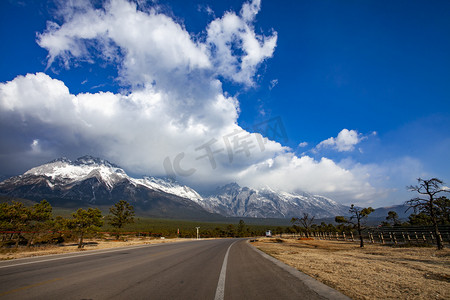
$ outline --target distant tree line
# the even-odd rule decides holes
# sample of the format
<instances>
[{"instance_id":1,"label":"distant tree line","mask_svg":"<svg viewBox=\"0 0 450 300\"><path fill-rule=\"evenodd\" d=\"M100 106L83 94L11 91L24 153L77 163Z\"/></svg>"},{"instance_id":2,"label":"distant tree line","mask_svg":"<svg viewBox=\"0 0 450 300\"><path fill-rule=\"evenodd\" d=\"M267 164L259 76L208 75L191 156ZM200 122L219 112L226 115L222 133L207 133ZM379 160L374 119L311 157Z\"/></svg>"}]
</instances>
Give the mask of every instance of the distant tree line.
<instances>
[{"instance_id":1,"label":"distant tree line","mask_svg":"<svg viewBox=\"0 0 450 300\"><path fill-rule=\"evenodd\" d=\"M192 238L196 237L195 222L174 221L170 225L168 221L162 221L161 226L148 225L144 222L140 222L139 226L133 227L128 225L135 222L135 214L133 206L126 201L122 200L110 207L108 216L104 216L98 208L79 209L72 213L70 217L66 218L59 216L54 217L52 207L48 201L44 200L28 207L21 202L16 201L0 203L0 245L4 247L18 247L22 245L28 247L35 245L54 244L70 241L76 241L79 248L83 248L85 237L102 236L101 230L108 230L118 239L125 229L135 230L138 236L148 235L152 237L175 237ZM200 221L200 237L247 237L263 235L266 229L270 229L276 233L288 232L287 228L261 225L247 225L242 219L236 224L218 224L214 226L210 224L203 226Z\"/></svg>"},{"instance_id":2,"label":"distant tree line","mask_svg":"<svg viewBox=\"0 0 450 300\"><path fill-rule=\"evenodd\" d=\"M36 243L42 244L55 243L59 243L67 239L77 239L79 248L83 248L83 240L86 236L96 232L104 225L104 218L101 212L98 208L79 209L71 215L71 218L64 218L60 216L53 218L52 213L52 207L49 202L44 199L30 207L26 207L22 202L14 201L10 204L6 202L0 203L0 230L2 234L1 245L6 246L14 245L17 249L20 243L26 243L27 248ZM124 200L121 200L110 208L110 214L106 218L111 226L119 230L125 225L134 221L134 210L132 206ZM119 232L115 234L119 239Z\"/></svg>"}]
</instances>

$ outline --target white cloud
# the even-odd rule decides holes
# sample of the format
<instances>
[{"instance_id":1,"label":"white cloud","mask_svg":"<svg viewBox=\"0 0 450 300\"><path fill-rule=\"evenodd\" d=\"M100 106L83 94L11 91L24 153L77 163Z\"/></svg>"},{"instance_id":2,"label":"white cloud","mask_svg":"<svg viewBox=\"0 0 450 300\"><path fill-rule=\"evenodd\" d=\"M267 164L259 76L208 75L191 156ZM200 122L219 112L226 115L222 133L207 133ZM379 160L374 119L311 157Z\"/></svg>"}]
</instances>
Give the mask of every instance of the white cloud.
<instances>
[{"instance_id":1,"label":"white cloud","mask_svg":"<svg viewBox=\"0 0 450 300\"><path fill-rule=\"evenodd\" d=\"M278 35L274 32L268 37L256 34L252 25L260 8L259 0L244 4L239 16L229 11L222 18L213 20L208 26L203 40L190 34L182 24L152 8L142 11L133 3L122 0L112 0L100 9L94 9L88 2L61 10L64 21L61 25L49 22L46 31L38 36L38 44L49 51L49 65L59 61L69 69L80 61L97 62L94 52L102 59L118 65L120 81L130 87L127 93L118 94L107 92L71 94L65 83L42 73L28 74L0 84L0 137L12 146L1 149L2 164L9 161L31 161L35 154L30 149L30 141L37 141L35 147L40 150L39 159L49 160L57 156L98 155L117 163L135 174L166 175L168 163L184 183L199 187L237 181L243 185L257 186L261 184L269 184L287 191L302 190L344 199L368 199L374 195L374 189L364 177L355 176L352 169L343 167L326 158L315 160L309 156L297 157L287 148L258 134L245 131L237 125L240 104L236 98L228 96L222 89L221 76L242 84L251 86L259 64L273 55ZM357 131L344 129L337 137L321 143L341 151L350 151L361 139ZM180 169L194 170L193 176L181 177ZM214 164L210 158L205 145L210 145Z\"/></svg>"},{"instance_id":2,"label":"white cloud","mask_svg":"<svg viewBox=\"0 0 450 300\"><path fill-rule=\"evenodd\" d=\"M354 151L354 146L361 142L366 137L362 137L356 130L343 129L336 138L331 137L319 143L316 147L316 149L325 148L332 148L340 152L350 151Z\"/></svg>"},{"instance_id":3,"label":"white cloud","mask_svg":"<svg viewBox=\"0 0 450 300\"><path fill-rule=\"evenodd\" d=\"M93 61L88 47L93 47L100 51L103 59L107 61L118 61L121 65L120 74L123 81L134 86L144 85L157 80L157 84L167 84L174 75L182 76L189 72L210 68L211 64L205 45L194 41L188 32L171 18L152 9L146 12L138 10L135 3L122 0L113 0L106 3L103 9L95 9L89 6L75 7L65 12L67 21L61 26L53 22L48 22L46 31L38 36L38 44L49 51L47 63L52 64L58 57L68 68L72 59L80 60Z\"/></svg>"},{"instance_id":4,"label":"white cloud","mask_svg":"<svg viewBox=\"0 0 450 300\"><path fill-rule=\"evenodd\" d=\"M211 7L207 5L198 5L197 10L200 12L204 11L205 12L209 15L215 17L215 14Z\"/></svg>"},{"instance_id":5,"label":"white cloud","mask_svg":"<svg viewBox=\"0 0 450 300\"><path fill-rule=\"evenodd\" d=\"M222 18L213 20L208 26L205 41L197 41L188 33L184 27L169 17L152 8L145 12L138 9L136 4L123 0L111 0L101 9L95 9L87 4L67 7L63 10L66 21L63 25L48 21L46 32L38 35L38 44L49 51L48 58L49 65L59 58L68 69L73 59L93 62L89 49L93 47L100 51L104 60L118 62L122 65L120 70L121 80L134 86L138 86L156 82L157 85L170 86L181 77L197 72L213 72L236 82L253 86L253 77L259 64L267 58L271 57L276 45L277 35L274 31L270 37L256 34L252 24L260 8L260 1L256 0L250 3L245 3L239 16L232 12L227 12Z\"/></svg>"},{"instance_id":6,"label":"white cloud","mask_svg":"<svg viewBox=\"0 0 450 300\"><path fill-rule=\"evenodd\" d=\"M372 187L366 180L367 178L356 177L352 170L341 167L331 160L326 158L322 158L318 161L308 156L297 157L291 153L287 153L251 166L240 173L241 181L248 185L256 187L267 185L278 189L290 191L297 191L301 190L332 197L342 202L347 202L351 199L361 201L366 201L373 198L377 194L377 190Z\"/></svg>"},{"instance_id":7,"label":"white cloud","mask_svg":"<svg viewBox=\"0 0 450 300\"><path fill-rule=\"evenodd\" d=\"M32 151L35 152L39 152L41 151L39 141L38 139L34 139L31 144L30 146Z\"/></svg>"},{"instance_id":8,"label":"white cloud","mask_svg":"<svg viewBox=\"0 0 450 300\"><path fill-rule=\"evenodd\" d=\"M299 143L298 147L302 147L301 148L308 146L308 142L302 142L300 143Z\"/></svg>"},{"instance_id":9,"label":"white cloud","mask_svg":"<svg viewBox=\"0 0 450 300\"><path fill-rule=\"evenodd\" d=\"M200 160L196 159L204 154L203 150L194 150L214 138L219 141L213 147L222 150L215 158L221 171L226 171L225 177L233 174L234 169L285 152L286 148L275 142L264 139L257 133L248 133L236 125L237 113L237 99L223 96L219 89L215 97L205 102L203 108L181 114L171 94L159 92L150 89L140 90L126 95L100 92L95 94L87 93L72 95L62 81L54 79L43 73L37 73L18 77L12 81L0 84L0 109L1 123L8 122L9 130L17 135L25 131L40 141L50 141L63 147L62 151L72 151L80 155L88 151L110 159L137 173L149 173L155 175L166 175L162 164L166 157L174 158L178 153L185 152L186 156L182 163L197 168L196 177L191 181L201 180L206 183L223 181L222 177L211 177L212 169L207 159ZM234 153L233 162L230 161L225 142L226 137L230 146L235 147L237 139L239 147L242 141L250 142L250 155ZM232 135L236 130L240 132L239 139Z\"/></svg>"},{"instance_id":10,"label":"white cloud","mask_svg":"<svg viewBox=\"0 0 450 300\"><path fill-rule=\"evenodd\" d=\"M243 20L248 23L251 22L253 22L256 16L260 9L261 3L261 1L259 0L253 0L251 3L249 2L243 4L240 14L241 14Z\"/></svg>"},{"instance_id":11,"label":"white cloud","mask_svg":"<svg viewBox=\"0 0 450 300\"><path fill-rule=\"evenodd\" d=\"M239 17L233 12L227 12L221 19L217 19L213 21L208 25L206 42L210 50L213 63L218 75L221 75L235 82L245 84L250 86L254 85L253 78L256 69L261 62L268 58L272 57L277 41L277 33L273 32L271 36L265 36L256 34L252 24L256 15L260 9L260 0L254 0L253 2L244 4ZM242 50L242 54L238 53Z\"/></svg>"},{"instance_id":12,"label":"white cloud","mask_svg":"<svg viewBox=\"0 0 450 300\"><path fill-rule=\"evenodd\" d=\"M272 90L278 83L278 79L274 79L270 81L269 90Z\"/></svg>"},{"instance_id":13,"label":"white cloud","mask_svg":"<svg viewBox=\"0 0 450 300\"><path fill-rule=\"evenodd\" d=\"M430 177L430 174L426 171L424 166L421 161L416 158L405 156L375 163L362 164L349 158L340 161L338 165L342 168L350 170L359 180L369 181L372 186L377 190L377 194L373 197L364 201L356 202L360 205L367 205L372 202L379 206L389 206L393 204L401 204L415 196L405 188L407 186L415 183L417 177Z\"/></svg>"}]
</instances>

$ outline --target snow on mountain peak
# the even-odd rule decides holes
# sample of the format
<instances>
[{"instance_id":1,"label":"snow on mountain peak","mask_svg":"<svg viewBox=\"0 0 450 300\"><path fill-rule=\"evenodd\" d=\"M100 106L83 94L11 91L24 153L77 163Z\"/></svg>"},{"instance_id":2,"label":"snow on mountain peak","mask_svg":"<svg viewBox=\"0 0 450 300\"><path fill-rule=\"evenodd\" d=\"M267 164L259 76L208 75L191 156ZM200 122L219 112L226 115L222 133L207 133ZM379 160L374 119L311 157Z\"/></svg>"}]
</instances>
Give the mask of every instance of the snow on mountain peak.
<instances>
[{"instance_id":1,"label":"snow on mountain peak","mask_svg":"<svg viewBox=\"0 0 450 300\"><path fill-rule=\"evenodd\" d=\"M84 156L73 162L66 158L60 158L43 165L31 169L24 173L24 175L29 175L44 176L52 178L52 180L64 181L66 184L87 179L92 177L96 177L101 180L110 188L112 188L116 182L120 181L127 177L128 177L124 171L124 170L113 164L112 164L105 160L88 156Z\"/></svg>"},{"instance_id":2,"label":"snow on mountain peak","mask_svg":"<svg viewBox=\"0 0 450 300\"><path fill-rule=\"evenodd\" d=\"M88 155L87 155L77 159L74 163L76 165L93 165L104 166L114 168L120 168L120 167L106 160L95 157Z\"/></svg>"},{"instance_id":3,"label":"snow on mountain peak","mask_svg":"<svg viewBox=\"0 0 450 300\"><path fill-rule=\"evenodd\" d=\"M90 156L84 156L72 161L64 157L52 161L46 164L28 170L24 175L30 175L50 177L52 182L47 183L52 188L58 183L66 185L71 184L94 177L102 181L110 190L120 181L127 180L134 185L140 185L154 190L158 190L167 193L172 194L198 202L203 198L194 190L186 186L181 185L177 182L169 178L145 177L141 179L132 178L126 174L124 170L114 164L102 159Z\"/></svg>"},{"instance_id":4,"label":"snow on mountain peak","mask_svg":"<svg viewBox=\"0 0 450 300\"><path fill-rule=\"evenodd\" d=\"M168 178L162 178L147 176L142 179L137 179L140 184L144 185L153 189L157 189L167 193L174 194L178 196L192 200L195 202L201 202L202 198L196 191L189 187L181 185L176 181L172 179Z\"/></svg>"},{"instance_id":5,"label":"snow on mountain peak","mask_svg":"<svg viewBox=\"0 0 450 300\"><path fill-rule=\"evenodd\" d=\"M63 162L70 163L71 163L71 160L65 157L62 157L58 158L47 163Z\"/></svg>"}]
</instances>

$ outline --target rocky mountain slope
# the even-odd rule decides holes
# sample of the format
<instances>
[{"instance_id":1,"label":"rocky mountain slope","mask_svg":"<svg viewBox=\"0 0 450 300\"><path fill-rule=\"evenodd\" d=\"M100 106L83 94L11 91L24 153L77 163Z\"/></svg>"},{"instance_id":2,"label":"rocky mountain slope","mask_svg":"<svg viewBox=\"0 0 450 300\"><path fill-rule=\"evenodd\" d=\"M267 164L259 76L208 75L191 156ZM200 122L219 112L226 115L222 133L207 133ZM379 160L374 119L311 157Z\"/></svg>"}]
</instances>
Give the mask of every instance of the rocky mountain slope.
<instances>
[{"instance_id":1,"label":"rocky mountain slope","mask_svg":"<svg viewBox=\"0 0 450 300\"><path fill-rule=\"evenodd\" d=\"M306 193L290 193L272 190L268 187L260 189L253 189L246 187L241 187L235 183L231 183L217 189L214 193L203 198L203 200L198 202L202 207L211 212L216 212L226 216L243 217L276 218L284 218L299 217L306 213L319 218L333 217L337 215L348 215L348 207L341 205L330 199L321 196L313 195Z\"/></svg>"},{"instance_id":2,"label":"rocky mountain slope","mask_svg":"<svg viewBox=\"0 0 450 300\"><path fill-rule=\"evenodd\" d=\"M148 177L137 179L128 176L123 169L105 160L89 156L83 156L74 161L65 158L61 158L29 170L22 175L10 178L0 183L0 194L5 196L18 197L39 201L45 199L57 206L108 205L123 199L128 201L138 209L151 216L179 218L190 217L208 217L212 216L194 201L201 198L198 193L186 186L180 185L174 181Z\"/></svg>"}]
</instances>

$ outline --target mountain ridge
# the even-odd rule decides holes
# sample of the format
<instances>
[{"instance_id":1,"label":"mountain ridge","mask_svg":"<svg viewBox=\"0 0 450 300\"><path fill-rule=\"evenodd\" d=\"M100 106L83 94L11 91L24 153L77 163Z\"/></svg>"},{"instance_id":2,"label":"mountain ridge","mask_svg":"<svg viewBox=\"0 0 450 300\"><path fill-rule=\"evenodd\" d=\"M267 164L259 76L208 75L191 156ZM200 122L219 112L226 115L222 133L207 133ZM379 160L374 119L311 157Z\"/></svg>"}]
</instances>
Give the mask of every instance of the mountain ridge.
<instances>
[{"instance_id":1,"label":"mountain ridge","mask_svg":"<svg viewBox=\"0 0 450 300\"><path fill-rule=\"evenodd\" d=\"M158 179L148 177L141 179L136 179L127 175L125 171L116 165L105 160L89 156L83 156L74 161L64 158L60 158L39 166L32 168L21 175L12 177L0 182L0 195L23 198L39 201L46 198L53 205L59 206L71 203L75 205L110 205L124 198L138 209L149 215L157 217L182 218L213 218L214 214L208 212L196 203L187 197L198 197L195 191L186 186L182 186L175 183L163 185L157 185Z\"/></svg>"},{"instance_id":2,"label":"mountain ridge","mask_svg":"<svg viewBox=\"0 0 450 300\"><path fill-rule=\"evenodd\" d=\"M129 200L132 204L144 210L149 210L167 217L172 217L171 209L175 209L174 215L183 216L183 208L187 209L191 215L219 214L226 217L277 218L289 218L302 216L304 212L319 218L329 218L338 215L348 215L348 208L328 198L303 192L292 193L272 189L268 186L258 189L247 187L242 187L234 182L216 188L214 192L202 195L188 186L180 184L173 179L147 176L138 179L130 176L121 168L117 165L101 158L85 155L73 161L65 157L58 158L47 163L30 169L21 175L12 177L0 182L0 195L27 198L33 200L40 200L44 198L55 203L67 201L101 205L110 204L121 199Z\"/></svg>"},{"instance_id":3,"label":"mountain ridge","mask_svg":"<svg viewBox=\"0 0 450 300\"><path fill-rule=\"evenodd\" d=\"M231 217L278 218L286 218L299 217L304 213L308 213L319 218L333 217L337 215L348 215L348 207L341 205L334 201L328 198L303 192L299 193L291 193L274 190L268 187L257 189L246 187L241 187L235 182L216 188L215 192L204 198L199 204L207 210Z\"/></svg>"}]
</instances>

